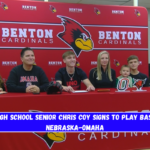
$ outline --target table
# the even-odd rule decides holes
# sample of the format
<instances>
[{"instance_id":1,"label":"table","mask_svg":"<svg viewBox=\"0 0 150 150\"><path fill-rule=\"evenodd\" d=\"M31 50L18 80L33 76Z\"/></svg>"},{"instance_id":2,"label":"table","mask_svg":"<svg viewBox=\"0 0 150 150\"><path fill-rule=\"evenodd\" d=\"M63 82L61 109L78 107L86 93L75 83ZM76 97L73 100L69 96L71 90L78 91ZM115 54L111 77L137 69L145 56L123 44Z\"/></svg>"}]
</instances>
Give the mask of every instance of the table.
<instances>
[{"instance_id":1,"label":"table","mask_svg":"<svg viewBox=\"0 0 150 150\"><path fill-rule=\"evenodd\" d=\"M115 112L136 111L140 112L144 110L150 110L150 88L142 88L148 90L145 92L132 92L133 88L130 89L131 92L116 92L115 93L116 89L111 89L110 92L97 92L97 90L93 92L83 93L69 93L65 92L61 94L54 95L48 95L45 93L41 93L36 95L32 94L22 93L9 93L0 95L0 112L29 112L29 110L34 110L46 112ZM45 141L40 138L33 133L0 133L0 146L2 150L47 150L50 148L53 150L84 150L82 149L91 150L122 150L129 149L150 148L150 133L108 133L104 132L102 133L66 133L66 137L65 141L60 142L56 141L52 143L49 148Z\"/></svg>"}]
</instances>

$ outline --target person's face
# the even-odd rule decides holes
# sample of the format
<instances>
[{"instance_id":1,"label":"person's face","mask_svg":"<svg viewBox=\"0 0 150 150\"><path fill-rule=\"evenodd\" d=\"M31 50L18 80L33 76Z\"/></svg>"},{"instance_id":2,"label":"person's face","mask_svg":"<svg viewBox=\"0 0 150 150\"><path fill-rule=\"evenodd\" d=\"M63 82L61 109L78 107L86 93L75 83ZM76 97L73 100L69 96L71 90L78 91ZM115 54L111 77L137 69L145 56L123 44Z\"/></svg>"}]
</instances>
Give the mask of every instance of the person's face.
<instances>
[{"instance_id":1,"label":"person's face","mask_svg":"<svg viewBox=\"0 0 150 150\"><path fill-rule=\"evenodd\" d=\"M63 59L64 63L66 63L66 66L73 67L76 65L76 59L75 55L71 55L67 56L64 60Z\"/></svg>"},{"instance_id":2,"label":"person's face","mask_svg":"<svg viewBox=\"0 0 150 150\"><path fill-rule=\"evenodd\" d=\"M25 51L23 57L21 57L21 59L23 63L23 64L28 65L33 65L35 63L35 59L34 52L30 50L26 50L28 51Z\"/></svg>"},{"instance_id":3,"label":"person's face","mask_svg":"<svg viewBox=\"0 0 150 150\"><path fill-rule=\"evenodd\" d=\"M136 59L132 59L134 60L130 60L128 63L128 66L132 69L134 70L138 68L139 64L139 61Z\"/></svg>"},{"instance_id":4,"label":"person's face","mask_svg":"<svg viewBox=\"0 0 150 150\"><path fill-rule=\"evenodd\" d=\"M120 72L120 74L124 77L128 77L130 74L130 69L127 67L123 67Z\"/></svg>"},{"instance_id":5,"label":"person's face","mask_svg":"<svg viewBox=\"0 0 150 150\"><path fill-rule=\"evenodd\" d=\"M102 54L100 60L101 66L107 66L109 61L109 59L108 54Z\"/></svg>"}]
</instances>

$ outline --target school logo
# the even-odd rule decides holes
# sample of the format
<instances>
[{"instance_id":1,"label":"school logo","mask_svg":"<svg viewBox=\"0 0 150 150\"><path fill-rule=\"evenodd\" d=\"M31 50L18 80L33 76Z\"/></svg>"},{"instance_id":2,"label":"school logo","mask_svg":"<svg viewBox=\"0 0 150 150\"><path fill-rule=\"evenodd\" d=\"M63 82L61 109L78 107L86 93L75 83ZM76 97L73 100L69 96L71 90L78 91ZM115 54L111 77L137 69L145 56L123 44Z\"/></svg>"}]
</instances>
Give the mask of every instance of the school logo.
<instances>
[{"instance_id":1,"label":"school logo","mask_svg":"<svg viewBox=\"0 0 150 150\"><path fill-rule=\"evenodd\" d=\"M100 15L100 10L95 7L94 10L94 12L98 15Z\"/></svg>"},{"instance_id":2,"label":"school logo","mask_svg":"<svg viewBox=\"0 0 150 150\"><path fill-rule=\"evenodd\" d=\"M38 82L38 78L35 76L21 76L20 78L20 82L30 82L28 83L33 82Z\"/></svg>"},{"instance_id":3,"label":"school logo","mask_svg":"<svg viewBox=\"0 0 150 150\"><path fill-rule=\"evenodd\" d=\"M114 63L116 67L120 66L120 64L118 60L114 59Z\"/></svg>"},{"instance_id":4,"label":"school logo","mask_svg":"<svg viewBox=\"0 0 150 150\"><path fill-rule=\"evenodd\" d=\"M49 60L48 65L54 66L57 65L62 65L62 61L50 61Z\"/></svg>"},{"instance_id":5,"label":"school logo","mask_svg":"<svg viewBox=\"0 0 150 150\"><path fill-rule=\"evenodd\" d=\"M50 5L50 9L54 14L56 12L56 8L54 6Z\"/></svg>"},{"instance_id":6,"label":"school logo","mask_svg":"<svg viewBox=\"0 0 150 150\"><path fill-rule=\"evenodd\" d=\"M92 41L90 33L79 23L76 21L68 17L63 16L59 16L58 14L57 18L58 17L62 20L62 24L64 27L64 31L57 34L58 37L64 42L72 48L77 57L80 55L81 51L89 52L90 51L93 49L93 41Z\"/></svg>"},{"instance_id":7,"label":"school logo","mask_svg":"<svg viewBox=\"0 0 150 150\"><path fill-rule=\"evenodd\" d=\"M27 82L26 85L26 87L31 86L33 84L31 82Z\"/></svg>"},{"instance_id":8,"label":"school logo","mask_svg":"<svg viewBox=\"0 0 150 150\"><path fill-rule=\"evenodd\" d=\"M76 62L76 67L79 67L80 65L80 64L77 60Z\"/></svg>"},{"instance_id":9,"label":"school logo","mask_svg":"<svg viewBox=\"0 0 150 150\"><path fill-rule=\"evenodd\" d=\"M16 66L17 65L17 61L2 61L2 66Z\"/></svg>"},{"instance_id":10,"label":"school logo","mask_svg":"<svg viewBox=\"0 0 150 150\"><path fill-rule=\"evenodd\" d=\"M50 149L51 149L54 143L60 143L65 141L66 139L66 133L62 132L48 132L38 133L34 132L34 134L38 136L40 138L46 143L49 148ZM40 112L42 111L34 110L29 110L29 112Z\"/></svg>"},{"instance_id":11,"label":"school logo","mask_svg":"<svg viewBox=\"0 0 150 150\"><path fill-rule=\"evenodd\" d=\"M129 88L129 79L127 78L121 78L118 82L117 86L117 90L120 91L124 91Z\"/></svg>"},{"instance_id":12,"label":"school logo","mask_svg":"<svg viewBox=\"0 0 150 150\"><path fill-rule=\"evenodd\" d=\"M33 65L37 65L35 61Z\"/></svg>"},{"instance_id":13,"label":"school logo","mask_svg":"<svg viewBox=\"0 0 150 150\"><path fill-rule=\"evenodd\" d=\"M4 2L0 2L0 7L2 7L5 11L6 9L7 11L8 7Z\"/></svg>"},{"instance_id":14,"label":"school logo","mask_svg":"<svg viewBox=\"0 0 150 150\"><path fill-rule=\"evenodd\" d=\"M64 142L66 139L66 133L62 132L46 132L48 133L44 132L46 133L33 133L36 135L40 138L46 142L47 146L51 149L54 143L56 142L57 143Z\"/></svg>"},{"instance_id":15,"label":"school logo","mask_svg":"<svg viewBox=\"0 0 150 150\"><path fill-rule=\"evenodd\" d=\"M134 79L133 77L134 82L133 85L135 85L137 89L137 91L141 91L143 86L145 83L147 79L146 78L142 80L143 79Z\"/></svg>"},{"instance_id":16,"label":"school logo","mask_svg":"<svg viewBox=\"0 0 150 150\"><path fill-rule=\"evenodd\" d=\"M135 13L137 17L141 16L140 12L136 9L135 8Z\"/></svg>"},{"instance_id":17,"label":"school logo","mask_svg":"<svg viewBox=\"0 0 150 150\"><path fill-rule=\"evenodd\" d=\"M82 8L69 8L69 12L76 13L82 13Z\"/></svg>"},{"instance_id":18,"label":"school logo","mask_svg":"<svg viewBox=\"0 0 150 150\"><path fill-rule=\"evenodd\" d=\"M26 5L22 5L22 9L25 10L37 10L37 7L36 6Z\"/></svg>"},{"instance_id":19,"label":"school logo","mask_svg":"<svg viewBox=\"0 0 150 150\"><path fill-rule=\"evenodd\" d=\"M124 14L124 10L112 10L112 14L120 14L120 15Z\"/></svg>"}]
</instances>

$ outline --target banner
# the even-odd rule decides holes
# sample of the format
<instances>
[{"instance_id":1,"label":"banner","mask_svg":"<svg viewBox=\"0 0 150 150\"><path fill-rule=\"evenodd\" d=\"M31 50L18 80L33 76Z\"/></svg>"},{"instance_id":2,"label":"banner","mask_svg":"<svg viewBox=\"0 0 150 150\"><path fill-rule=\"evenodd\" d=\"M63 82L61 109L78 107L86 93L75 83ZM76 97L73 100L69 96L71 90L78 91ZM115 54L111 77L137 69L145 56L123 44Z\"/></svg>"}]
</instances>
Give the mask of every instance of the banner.
<instances>
[{"instance_id":1,"label":"banner","mask_svg":"<svg viewBox=\"0 0 150 150\"><path fill-rule=\"evenodd\" d=\"M96 92L98 91L83 93L69 93L65 92L62 94L53 95L48 95L45 93L41 93L37 95L25 93L11 93L0 95L1 103L0 108L1 112L15 112L15 114L21 114L17 112L25 114L24 112L33 114L34 113L43 113L47 114L47 112L61 112L67 114L71 112L74 112L73 114L77 114L75 112L80 112L81 114L85 112L96 114L100 112L105 112L107 115L109 112L118 113L136 113L140 112L142 114L150 112L150 103L149 99L150 95L150 88L142 88L148 90L145 92L131 92L127 93L123 92L122 93L118 92L118 93L113 89L109 92ZM58 132L45 131L47 132L16 132L6 132L0 133L1 149L8 149L11 147L12 150L20 149L22 150L31 149L56 150L58 149L67 150L65 149L74 150L78 149L81 150L85 149L90 150L94 148L96 150L115 150L138 149L150 148L150 132L108 132L102 131L96 132L90 131L92 132L62 132L56 133ZM35 127L39 126L39 122L37 120L37 124L35 124ZM50 125L51 120L45 120L50 122L46 125ZM79 123L75 120L74 120L73 124ZM126 123L127 123L133 120L127 120ZM27 122L32 122L32 120L27 120ZM6 125L11 126L11 122ZM23 120L24 124L26 123L26 120ZM41 123L44 120L39 120ZM148 123L149 119L145 122ZM16 121L15 119L10 121ZM91 122L89 120L88 124ZM0 120L0 122L4 120ZM9 122L8 120L5 122ZM138 124L134 127L138 126ZM103 120L108 121L110 120ZM98 121L104 121L100 120ZM111 124L108 125L111 126Z\"/></svg>"},{"instance_id":2,"label":"banner","mask_svg":"<svg viewBox=\"0 0 150 150\"><path fill-rule=\"evenodd\" d=\"M76 113L72 112L62 113L18 113L13 113L9 112L11 113L0 113L0 123L1 125L0 132L54 132L150 132L150 113L107 113L93 112L95 113L88 112Z\"/></svg>"},{"instance_id":3,"label":"banner","mask_svg":"<svg viewBox=\"0 0 150 150\"><path fill-rule=\"evenodd\" d=\"M0 73L5 81L7 80L10 70L14 67L22 63L20 59L20 53L22 48L26 47L30 47L34 50L36 65L42 67L50 81L55 79L55 74L61 67L65 67L62 58L63 53L69 50L74 52L77 59L76 66L82 68L89 77L89 71L93 68L97 66L97 55L103 50L109 51L110 55L111 67L116 71L116 75L119 76L119 72L122 65L127 64L127 58L131 55L138 55L140 63L139 68L140 72L148 75L148 23L147 10L142 7L109 6L77 4L59 3L50 2L22 1L7 1L5 2L1 2L0 13L3 14L0 18L0 49L1 53L0 58L0 70L4 70L0 72Z\"/></svg>"}]
</instances>

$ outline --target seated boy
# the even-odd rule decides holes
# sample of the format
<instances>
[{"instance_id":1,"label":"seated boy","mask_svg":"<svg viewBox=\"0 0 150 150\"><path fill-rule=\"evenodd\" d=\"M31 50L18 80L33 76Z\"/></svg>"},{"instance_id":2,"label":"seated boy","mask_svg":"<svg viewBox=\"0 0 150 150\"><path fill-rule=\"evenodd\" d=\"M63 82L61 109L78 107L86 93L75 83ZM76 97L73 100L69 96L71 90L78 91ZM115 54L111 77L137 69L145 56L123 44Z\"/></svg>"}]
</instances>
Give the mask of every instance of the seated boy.
<instances>
[{"instance_id":1,"label":"seated boy","mask_svg":"<svg viewBox=\"0 0 150 150\"><path fill-rule=\"evenodd\" d=\"M127 60L128 64L128 66L129 66L131 70L130 71L130 76L135 79L145 79L146 77L146 81L144 85L142 86L144 87L148 87L149 85L149 81L148 77L144 74L138 71L139 61L138 57L134 55L130 55L132 56L129 56Z\"/></svg>"},{"instance_id":2,"label":"seated boy","mask_svg":"<svg viewBox=\"0 0 150 150\"><path fill-rule=\"evenodd\" d=\"M55 75L55 79L57 83L58 81L61 85L62 83L63 90L69 92L73 92L75 90L79 90L80 88L81 80L85 84L87 88L86 90L88 91L95 90L94 86L91 83L87 77L85 73L82 69L75 67L76 63L76 59L75 55L72 51L68 51L66 52L62 55L63 61L66 65L66 67L62 68L61 67Z\"/></svg>"},{"instance_id":3,"label":"seated boy","mask_svg":"<svg viewBox=\"0 0 150 150\"><path fill-rule=\"evenodd\" d=\"M124 83L128 84L128 87L133 87L133 80L131 76L129 76L130 74L130 69L128 65L123 65L121 68L120 72L121 76L117 77L116 82L116 88L117 86L117 85L123 83L121 84L126 84ZM122 82L121 81L122 78L122 81L126 79L128 79L129 82ZM117 83L120 81L121 83ZM124 86L126 85L122 85L120 86Z\"/></svg>"}]
</instances>

